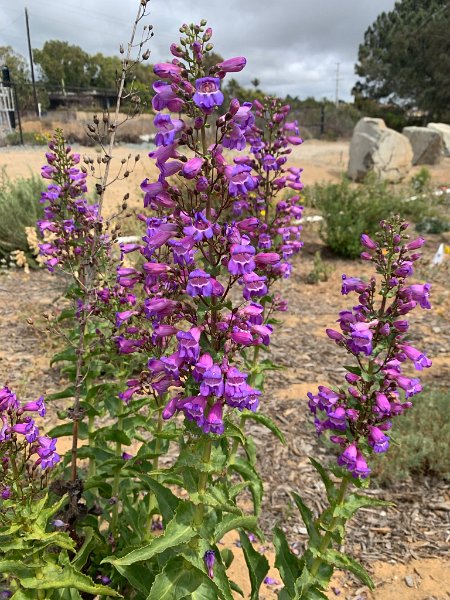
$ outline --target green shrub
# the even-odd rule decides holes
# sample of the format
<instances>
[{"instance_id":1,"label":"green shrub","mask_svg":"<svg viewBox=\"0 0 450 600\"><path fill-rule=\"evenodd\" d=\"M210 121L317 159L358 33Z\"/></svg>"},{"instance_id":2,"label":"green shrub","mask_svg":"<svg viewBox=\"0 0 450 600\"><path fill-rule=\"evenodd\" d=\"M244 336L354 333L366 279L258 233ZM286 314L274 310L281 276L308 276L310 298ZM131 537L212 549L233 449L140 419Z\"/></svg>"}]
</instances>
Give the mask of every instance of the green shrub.
<instances>
[{"instance_id":1,"label":"green shrub","mask_svg":"<svg viewBox=\"0 0 450 600\"><path fill-rule=\"evenodd\" d=\"M8 256L13 250L22 250L28 255L30 252L24 227L34 227L37 220L43 218L44 213L42 205L39 201L41 193L45 187L40 177L34 175L27 179L23 178L12 181L3 170L0 174L0 258Z\"/></svg>"},{"instance_id":2,"label":"green shrub","mask_svg":"<svg viewBox=\"0 0 450 600\"><path fill-rule=\"evenodd\" d=\"M34 145L43 146L47 145L48 141L48 136L40 132L23 132L22 137L24 144L29 145ZM20 135L18 131L14 131L6 136L3 141L2 145L10 146L21 145L21 140Z\"/></svg>"},{"instance_id":3,"label":"green shrub","mask_svg":"<svg viewBox=\"0 0 450 600\"><path fill-rule=\"evenodd\" d=\"M442 388L434 388L419 395L417 399L413 398L413 407L397 420L392 436L392 442L391 447L385 456L380 456L377 461L375 471L376 476L381 483L393 482L412 476L429 474L446 479L450 479L450 422L448 418L448 409L450 401L450 390Z\"/></svg>"},{"instance_id":4,"label":"green shrub","mask_svg":"<svg viewBox=\"0 0 450 600\"><path fill-rule=\"evenodd\" d=\"M396 214L408 219L422 218L430 212L425 198L407 202L403 201L412 193L410 189L404 189L400 192L395 192L387 182L380 181L374 174L370 174L362 184L352 184L344 177L339 184L319 184L314 186L306 191L306 204L319 209L325 220L320 232L321 237L333 252L343 257L356 258L361 253L360 237L363 232L372 235L379 229L379 222Z\"/></svg>"}]
</instances>

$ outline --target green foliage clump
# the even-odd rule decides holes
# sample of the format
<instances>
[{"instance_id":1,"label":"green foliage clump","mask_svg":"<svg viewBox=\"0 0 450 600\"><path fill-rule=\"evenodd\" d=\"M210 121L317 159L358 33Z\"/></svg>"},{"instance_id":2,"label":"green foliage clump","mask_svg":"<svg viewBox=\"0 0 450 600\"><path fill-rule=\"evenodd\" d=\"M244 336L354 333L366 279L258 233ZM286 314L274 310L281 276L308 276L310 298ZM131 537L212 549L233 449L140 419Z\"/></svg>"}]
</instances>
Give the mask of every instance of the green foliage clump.
<instances>
[{"instance_id":1,"label":"green foliage clump","mask_svg":"<svg viewBox=\"0 0 450 600\"><path fill-rule=\"evenodd\" d=\"M306 203L321 211L324 221L320 233L321 237L335 254L348 258L355 258L359 256L362 250L360 242L362 232L373 236L379 228L379 222L397 213L404 218L422 218L428 214L429 210L426 198L418 198L414 201L404 202L411 190L404 190L400 196L387 182L380 181L374 174L370 174L361 185L351 184L349 180L344 178L337 184L318 184L306 190Z\"/></svg>"},{"instance_id":2,"label":"green foliage clump","mask_svg":"<svg viewBox=\"0 0 450 600\"><path fill-rule=\"evenodd\" d=\"M317 251L314 256L313 267L311 271L307 274L306 281L309 284L315 284L319 282L324 282L328 281L329 277L334 270L333 266L330 265L323 261L320 251Z\"/></svg>"},{"instance_id":3,"label":"green foliage clump","mask_svg":"<svg viewBox=\"0 0 450 600\"><path fill-rule=\"evenodd\" d=\"M30 251L26 236L25 227L34 227L37 220L43 218L43 207L39 201L41 193L45 188L40 177L34 175L27 179L23 178L12 181L3 170L0 174L0 257L5 257L15 250L22 250L28 255Z\"/></svg>"},{"instance_id":4,"label":"green foliage clump","mask_svg":"<svg viewBox=\"0 0 450 600\"><path fill-rule=\"evenodd\" d=\"M430 474L450 481L450 447L448 441L450 437L450 422L448 418L448 408L450 401L450 391L442 388L435 388L426 391L418 397L413 406L398 422L392 437L392 445L386 456L380 456L376 470L378 479L382 483L394 482L412 476Z\"/></svg>"}]
</instances>

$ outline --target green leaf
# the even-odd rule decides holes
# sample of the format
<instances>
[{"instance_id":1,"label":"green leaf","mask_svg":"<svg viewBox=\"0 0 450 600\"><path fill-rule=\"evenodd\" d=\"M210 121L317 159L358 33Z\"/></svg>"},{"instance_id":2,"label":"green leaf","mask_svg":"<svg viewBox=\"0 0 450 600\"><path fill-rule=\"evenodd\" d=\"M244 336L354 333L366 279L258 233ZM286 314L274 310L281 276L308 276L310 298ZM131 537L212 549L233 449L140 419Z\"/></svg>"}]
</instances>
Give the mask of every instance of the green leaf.
<instances>
[{"instance_id":1,"label":"green leaf","mask_svg":"<svg viewBox=\"0 0 450 600\"><path fill-rule=\"evenodd\" d=\"M310 540L311 545L317 545L320 543L321 537L314 522L314 517L312 512L304 503L300 496L296 493L292 491L292 496L301 515L303 521L307 529Z\"/></svg>"},{"instance_id":2,"label":"green leaf","mask_svg":"<svg viewBox=\"0 0 450 600\"><path fill-rule=\"evenodd\" d=\"M83 531L85 535L84 541L81 547L77 552L74 558L71 562L72 565L75 569L80 570L84 567L89 558L92 551L99 541L95 536L94 530L89 527L85 527Z\"/></svg>"},{"instance_id":3,"label":"green leaf","mask_svg":"<svg viewBox=\"0 0 450 600\"><path fill-rule=\"evenodd\" d=\"M51 368L55 363L64 361L69 362L76 362L77 356L75 348L70 346L60 352L55 354L52 358L50 362Z\"/></svg>"},{"instance_id":4,"label":"green leaf","mask_svg":"<svg viewBox=\"0 0 450 600\"><path fill-rule=\"evenodd\" d=\"M139 590L146 597L150 591L152 585L155 578L153 571L149 568L148 564L137 564L124 566L117 564L113 565L121 575L126 578L128 582L132 585L134 589Z\"/></svg>"},{"instance_id":5,"label":"green leaf","mask_svg":"<svg viewBox=\"0 0 450 600\"><path fill-rule=\"evenodd\" d=\"M167 563L162 572L157 575L152 586L149 594L146 600L181 600L196 590L204 581L206 575L192 566L182 557L174 557Z\"/></svg>"},{"instance_id":6,"label":"green leaf","mask_svg":"<svg viewBox=\"0 0 450 600\"><path fill-rule=\"evenodd\" d=\"M337 491L335 486L324 467L317 461L313 458L309 457L310 462L319 474L325 487L328 499L331 505L336 499L337 495Z\"/></svg>"},{"instance_id":7,"label":"green leaf","mask_svg":"<svg viewBox=\"0 0 450 600\"><path fill-rule=\"evenodd\" d=\"M213 538L215 543L217 542L229 531L235 530L239 528L244 528L257 534L261 538L262 534L257 524L257 520L255 516L244 516L226 515L219 524L215 527Z\"/></svg>"},{"instance_id":8,"label":"green leaf","mask_svg":"<svg viewBox=\"0 0 450 600\"><path fill-rule=\"evenodd\" d=\"M269 570L269 563L264 555L255 550L248 537L243 530L239 532L241 544L248 570L251 583L251 595L250 600L259 600L259 590Z\"/></svg>"},{"instance_id":9,"label":"green leaf","mask_svg":"<svg viewBox=\"0 0 450 600\"><path fill-rule=\"evenodd\" d=\"M109 426L96 430L93 434L93 437L96 438L100 437L107 441L112 441L126 446L130 446L132 444L132 440L128 437L124 431L119 429L114 429Z\"/></svg>"},{"instance_id":10,"label":"green leaf","mask_svg":"<svg viewBox=\"0 0 450 600\"><path fill-rule=\"evenodd\" d=\"M110 557L105 558L101 563L109 563L123 565L130 565L140 561L148 560L170 548L173 548L189 541L196 536L196 532L193 527L192 522L194 511L194 507L190 504L181 501L173 519L167 524L163 534L155 538L148 544L134 550L120 558Z\"/></svg>"},{"instance_id":11,"label":"green leaf","mask_svg":"<svg viewBox=\"0 0 450 600\"><path fill-rule=\"evenodd\" d=\"M20 579L20 578L25 577L31 577L34 572L34 568L40 565L26 565L20 561L12 560L2 560L0 563L0 573L13 574ZM3 551L3 544L2 549Z\"/></svg>"},{"instance_id":12,"label":"green leaf","mask_svg":"<svg viewBox=\"0 0 450 600\"><path fill-rule=\"evenodd\" d=\"M249 483L250 490L252 494L254 506L255 515L259 514L261 506L263 493L263 485L261 479L256 471L250 463L239 456L235 456L229 466L231 470L236 471L245 481Z\"/></svg>"},{"instance_id":13,"label":"green leaf","mask_svg":"<svg viewBox=\"0 0 450 600\"><path fill-rule=\"evenodd\" d=\"M59 392L51 394L45 396L45 400L47 401L51 401L61 399L71 398L74 397L75 393L75 388L72 386L70 386L65 389Z\"/></svg>"},{"instance_id":14,"label":"green leaf","mask_svg":"<svg viewBox=\"0 0 450 600\"><path fill-rule=\"evenodd\" d=\"M58 425L53 428L46 434L48 437L57 438L67 436L72 436L73 432L73 424L69 422L62 425ZM88 439L88 427L86 423L79 421L78 435L80 439Z\"/></svg>"},{"instance_id":15,"label":"green leaf","mask_svg":"<svg viewBox=\"0 0 450 600\"><path fill-rule=\"evenodd\" d=\"M294 598L296 594L295 583L302 571L303 567L302 561L293 554L290 550L284 533L277 527L275 527L273 541L276 552L275 566L278 570L288 593L290 594L290 598Z\"/></svg>"},{"instance_id":16,"label":"green leaf","mask_svg":"<svg viewBox=\"0 0 450 600\"><path fill-rule=\"evenodd\" d=\"M137 474L138 479L142 482L144 488L152 491L155 495L158 503L158 507L165 523L169 523L173 517L177 508L180 503L180 499L175 496L168 487L164 486L156 480L144 474Z\"/></svg>"},{"instance_id":17,"label":"green leaf","mask_svg":"<svg viewBox=\"0 0 450 600\"><path fill-rule=\"evenodd\" d=\"M358 494L349 494L345 499L344 503L335 507L332 515L346 520L351 518L357 510L363 507L380 506L393 506L393 503L388 502L380 499Z\"/></svg>"},{"instance_id":18,"label":"green leaf","mask_svg":"<svg viewBox=\"0 0 450 600\"><path fill-rule=\"evenodd\" d=\"M362 368L349 365L344 365L344 369L345 369L349 372L358 376L361 376L361 369Z\"/></svg>"},{"instance_id":19,"label":"green leaf","mask_svg":"<svg viewBox=\"0 0 450 600\"><path fill-rule=\"evenodd\" d=\"M232 563L234 559L234 555L231 549L226 548L222 548L220 552L225 568L228 569Z\"/></svg>"},{"instance_id":20,"label":"green leaf","mask_svg":"<svg viewBox=\"0 0 450 600\"><path fill-rule=\"evenodd\" d=\"M21 584L25 589L42 590L69 588L74 588L81 591L95 595L104 595L119 598L123 598L118 592L108 587L94 583L88 576L79 572L69 564L63 567L49 563L42 569L43 578L31 577L21 578Z\"/></svg>"},{"instance_id":21,"label":"green leaf","mask_svg":"<svg viewBox=\"0 0 450 600\"><path fill-rule=\"evenodd\" d=\"M270 430L280 441L284 445L286 442L284 435L272 419L266 415L259 412L254 412L246 410L242 412L241 418L244 420L249 419L255 420L260 423Z\"/></svg>"},{"instance_id":22,"label":"green leaf","mask_svg":"<svg viewBox=\"0 0 450 600\"><path fill-rule=\"evenodd\" d=\"M22 590L18 589L13 595L10 600L36 600L36 597L33 591Z\"/></svg>"},{"instance_id":23,"label":"green leaf","mask_svg":"<svg viewBox=\"0 0 450 600\"><path fill-rule=\"evenodd\" d=\"M328 564L336 568L352 572L363 584L368 586L372 591L374 588L374 584L370 576L361 564L351 557L336 550L332 549L328 549L325 553L320 554L321 559Z\"/></svg>"},{"instance_id":24,"label":"green leaf","mask_svg":"<svg viewBox=\"0 0 450 600\"><path fill-rule=\"evenodd\" d=\"M186 600L217 600L217 593L214 587L208 582L204 582L195 590L188 596L185 596ZM233 584L230 582L230 586Z\"/></svg>"},{"instance_id":25,"label":"green leaf","mask_svg":"<svg viewBox=\"0 0 450 600\"><path fill-rule=\"evenodd\" d=\"M84 491L92 489L98 489L101 497L109 499L112 495L112 486L106 481L104 477L100 476L95 476L97 477L92 477L85 482L84 487Z\"/></svg>"}]
</instances>

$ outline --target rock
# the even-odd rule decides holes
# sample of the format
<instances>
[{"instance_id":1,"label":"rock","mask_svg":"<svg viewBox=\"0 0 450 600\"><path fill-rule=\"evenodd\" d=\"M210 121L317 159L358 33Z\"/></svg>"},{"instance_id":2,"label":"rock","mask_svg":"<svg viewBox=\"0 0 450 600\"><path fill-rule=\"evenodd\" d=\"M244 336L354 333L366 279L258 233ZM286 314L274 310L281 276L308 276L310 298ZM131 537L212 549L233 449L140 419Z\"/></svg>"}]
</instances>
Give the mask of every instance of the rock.
<instances>
[{"instance_id":1,"label":"rock","mask_svg":"<svg viewBox=\"0 0 450 600\"><path fill-rule=\"evenodd\" d=\"M444 151L444 156L450 156L450 125L442 123L428 123L427 128L440 133L443 141Z\"/></svg>"},{"instance_id":2,"label":"rock","mask_svg":"<svg viewBox=\"0 0 450 600\"><path fill-rule=\"evenodd\" d=\"M357 181L362 181L369 171L373 171L382 179L392 182L401 181L408 173L412 165L413 151L408 138L397 132L386 127L382 119L363 117L357 124L354 129L350 147L349 163L347 173L350 178Z\"/></svg>"},{"instance_id":3,"label":"rock","mask_svg":"<svg viewBox=\"0 0 450 600\"><path fill-rule=\"evenodd\" d=\"M443 140L442 136L439 132L427 127L409 126L411 127L405 127L402 132L410 141L413 151L413 165L428 164L433 165L438 163L443 152Z\"/></svg>"},{"instance_id":4,"label":"rock","mask_svg":"<svg viewBox=\"0 0 450 600\"><path fill-rule=\"evenodd\" d=\"M407 586L411 588L415 587L415 584L413 576L410 575L406 575L404 579Z\"/></svg>"}]
</instances>

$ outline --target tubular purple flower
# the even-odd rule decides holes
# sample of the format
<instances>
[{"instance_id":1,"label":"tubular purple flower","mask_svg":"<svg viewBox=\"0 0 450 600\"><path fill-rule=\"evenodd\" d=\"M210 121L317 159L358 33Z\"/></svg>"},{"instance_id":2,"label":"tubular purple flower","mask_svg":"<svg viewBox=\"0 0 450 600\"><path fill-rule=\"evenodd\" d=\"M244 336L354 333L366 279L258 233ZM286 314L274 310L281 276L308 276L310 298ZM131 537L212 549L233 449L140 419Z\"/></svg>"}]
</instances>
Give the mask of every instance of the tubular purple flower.
<instances>
[{"instance_id":1,"label":"tubular purple flower","mask_svg":"<svg viewBox=\"0 0 450 600\"><path fill-rule=\"evenodd\" d=\"M193 101L201 110L207 114L213 111L216 106L220 106L224 100L223 94L220 90L220 78L210 77L204 77L196 80L195 85L196 91L193 97Z\"/></svg>"},{"instance_id":2,"label":"tubular purple flower","mask_svg":"<svg viewBox=\"0 0 450 600\"><path fill-rule=\"evenodd\" d=\"M204 163L204 159L197 157L195 157L188 160L184 165L182 169L182 173L186 179L193 179L199 174Z\"/></svg>"},{"instance_id":3,"label":"tubular purple flower","mask_svg":"<svg viewBox=\"0 0 450 600\"><path fill-rule=\"evenodd\" d=\"M213 579L214 577L214 573L213 569L215 562L215 553L213 550L209 550L205 552L204 557L204 561L207 571L209 578Z\"/></svg>"},{"instance_id":4,"label":"tubular purple flower","mask_svg":"<svg viewBox=\"0 0 450 600\"><path fill-rule=\"evenodd\" d=\"M326 329L326 333L329 338L334 340L338 342L343 340L344 338L344 336L342 334L335 330L331 329Z\"/></svg>"},{"instance_id":5,"label":"tubular purple flower","mask_svg":"<svg viewBox=\"0 0 450 600\"><path fill-rule=\"evenodd\" d=\"M250 300L251 298L264 296L267 292L266 277L264 276L259 276L255 273L243 274L243 284L244 282L243 296L246 300Z\"/></svg>"},{"instance_id":6,"label":"tubular purple flower","mask_svg":"<svg viewBox=\"0 0 450 600\"><path fill-rule=\"evenodd\" d=\"M406 244L405 248L409 251L409 250L413 250L421 248L425 243L425 239L421 237L418 238Z\"/></svg>"},{"instance_id":7,"label":"tubular purple flower","mask_svg":"<svg viewBox=\"0 0 450 600\"><path fill-rule=\"evenodd\" d=\"M432 309L428 299L429 297L429 292L431 288L431 284L426 283L424 284L420 284L412 285L404 289L404 293L408 296L414 301L418 302L421 307L425 309Z\"/></svg>"},{"instance_id":8,"label":"tubular purple flower","mask_svg":"<svg viewBox=\"0 0 450 600\"><path fill-rule=\"evenodd\" d=\"M373 448L374 452L378 453L382 453L387 451L389 447L389 437L385 435L383 431L377 427L371 426L369 424L369 432L368 441L369 445Z\"/></svg>"},{"instance_id":9,"label":"tubular purple flower","mask_svg":"<svg viewBox=\"0 0 450 600\"><path fill-rule=\"evenodd\" d=\"M213 289L210 275L204 271L200 269L196 269L189 274L187 287L186 288L186 293L193 297L200 296L206 297L212 295Z\"/></svg>"},{"instance_id":10,"label":"tubular purple flower","mask_svg":"<svg viewBox=\"0 0 450 600\"><path fill-rule=\"evenodd\" d=\"M425 355L415 348L407 345L400 344L398 347L409 359L413 361L415 366L416 370L423 370L423 368L427 368L431 367L432 363Z\"/></svg>"},{"instance_id":11,"label":"tubular purple flower","mask_svg":"<svg viewBox=\"0 0 450 600\"><path fill-rule=\"evenodd\" d=\"M180 75L181 71L182 70L180 66L172 63L158 63L154 65L153 70L155 74L163 79L170 78L171 75Z\"/></svg>"},{"instance_id":12,"label":"tubular purple flower","mask_svg":"<svg viewBox=\"0 0 450 600\"><path fill-rule=\"evenodd\" d=\"M253 272L256 266L254 258L255 252L254 246L246 245L233 244L230 249L230 259L227 266L229 272L234 275L242 275Z\"/></svg>"},{"instance_id":13,"label":"tubular purple flower","mask_svg":"<svg viewBox=\"0 0 450 600\"><path fill-rule=\"evenodd\" d=\"M374 249L378 248L378 244L373 240L366 234L362 234L360 240L362 245L367 248L371 250L376 250Z\"/></svg>"},{"instance_id":14,"label":"tubular purple flower","mask_svg":"<svg viewBox=\"0 0 450 600\"><path fill-rule=\"evenodd\" d=\"M347 277L344 273L342 276L342 289L341 291L342 295L346 295L354 291L360 293L364 292L367 287L367 283L357 278Z\"/></svg>"},{"instance_id":15,"label":"tubular purple flower","mask_svg":"<svg viewBox=\"0 0 450 600\"><path fill-rule=\"evenodd\" d=\"M203 427L204 433L211 433L219 435L222 435L224 431L223 416L223 407L220 401L214 404L209 411L205 420Z\"/></svg>"},{"instance_id":16,"label":"tubular purple flower","mask_svg":"<svg viewBox=\"0 0 450 600\"><path fill-rule=\"evenodd\" d=\"M235 72L239 72L244 69L247 61L245 57L236 57L227 59L217 64L218 69L224 73Z\"/></svg>"},{"instance_id":17,"label":"tubular purple flower","mask_svg":"<svg viewBox=\"0 0 450 600\"><path fill-rule=\"evenodd\" d=\"M177 409L177 405L180 397L176 396L175 397L169 400L169 401L164 408L162 412L162 417L165 421L169 419L173 416Z\"/></svg>"},{"instance_id":18,"label":"tubular purple flower","mask_svg":"<svg viewBox=\"0 0 450 600\"><path fill-rule=\"evenodd\" d=\"M46 409L43 396L41 396L37 401L33 402L29 402L22 406L22 411L27 411L38 412L38 414L42 417L44 417L46 413Z\"/></svg>"},{"instance_id":19,"label":"tubular purple flower","mask_svg":"<svg viewBox=\"0 0 450 600\"><path fill-rule=\"evenodd\" d=\"M213 366L205 370L202 379L200 386L200 394L204 396L208 396L213 395L220 397L223 395L224 387L222 372L219 366L213 364Z\"/></svg>"}]
</instances>

